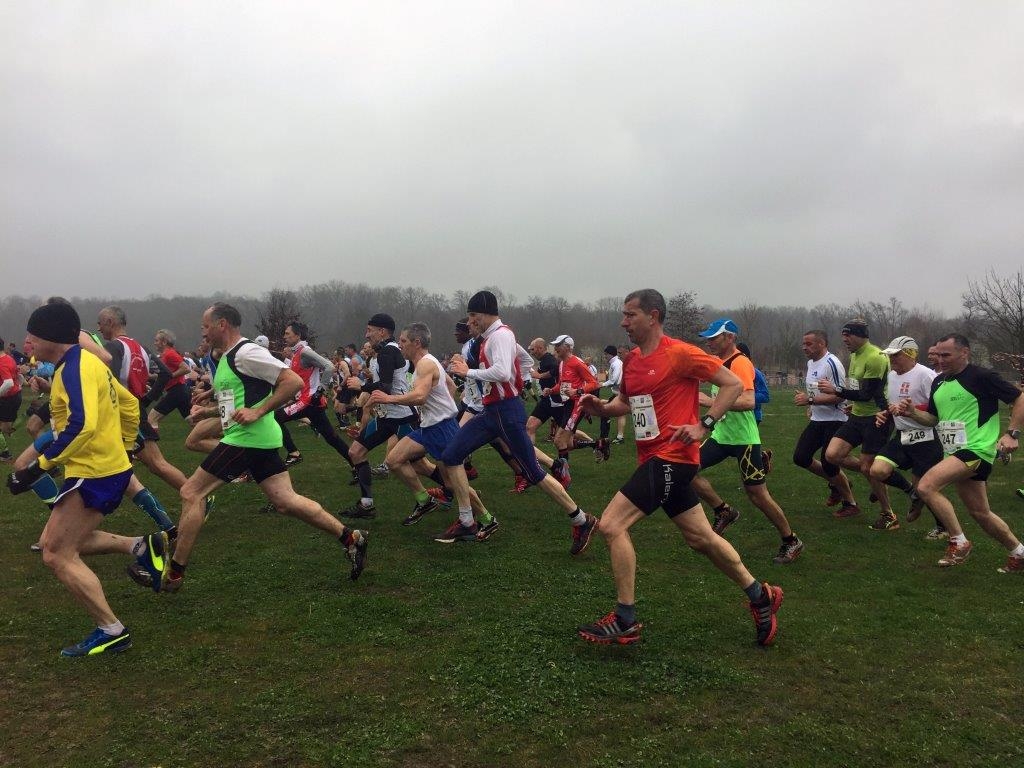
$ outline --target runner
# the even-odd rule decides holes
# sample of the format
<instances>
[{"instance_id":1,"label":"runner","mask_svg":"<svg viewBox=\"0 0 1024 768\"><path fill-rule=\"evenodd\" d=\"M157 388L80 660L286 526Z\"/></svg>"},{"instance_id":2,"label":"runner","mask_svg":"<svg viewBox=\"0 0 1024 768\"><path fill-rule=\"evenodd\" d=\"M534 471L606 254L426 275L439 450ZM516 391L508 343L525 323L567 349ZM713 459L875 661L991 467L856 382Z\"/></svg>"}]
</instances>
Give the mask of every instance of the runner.
<instances>
[{"instance_id":1,"label":"runner","mask_svg":"<svg viewBox=\"0 0 1024 768\"><path fill-rule=\"evenodd\" d=\"M742 392L726 409L726 413L714 426L710 436L702 443L699 450L701 475L694 478L690 484L699 497L714 510L713 530L720 535L739 518L739 513L719 496L703 472L730 457L737 461L743 487L749 499L776 528L781 538L780 548L772 561L776 564L791 564L803 551L804 545L793 531L782 509L768 491L758 426L754 418L755 394L754 366L750 359L737 349L736 342L739 330L735 322L727 317L714 321L698 335L707 340L708 350L721 360L723 367L731 371L741 382ZM712 381L712 396L700 393L698 397L701 406L713 408L719 387Z\"/></svg>"},{"instance_id":2,"label":"runner","mask_svg":"<svg viewBox=\"0 0 1024 768\"><path fill-rule=\"evenodd\" d=\"M223 302L216 302L203 314L202 325L203 338L215 348L225 350L215 375L216 404L211 407L195 406L192 413L199 417L220 415L224 434L217 446L181 488L182 512L179 520L177 541L168 576L162 583L163 591L176 592L182 586L184 573L204 519L204 499L220 486L248 471L276 510L325 532L338 540L351 563L350 579L356 580L366 565L367 532L347 528L316 502L295 492L278 450L282 447L281 431L273 415L274 410L290 400L302 389L302 378L263 348L240 334L241 316L237 309Z\"/></svg>"},{"instance_id":3,"label":"runner","mask_svg":"<svg viewBox=\"0 0 1024 768\"><path fill-rule=\"evenodd\" d=\"M722 572L745 591L755 625L757 643L762 646L773 644L777 631L777 617L784 595L782 588L754 580L730 542L714 533L690 483L699 470L700 443L742 393L744 384L717 359L694 346L665 335L662 329L667 307L663 296L653 288L631 292L624 301L622 326L637 346L626 359L620 395L608 404L589 394L581 397L581 406L596 415L612 417L632 411L639 468L607 505L599 526L608 544L619 603L613 611L592 624L577 628L582 639L599 644L627 644L639 641L642 625L636 620L635 601L636 557L628 529L660 506L679 529L688 545L706 557ZM699 382L708 380L720 388L715 402L705 416L698 420Z\"/></svg>"},{"instance_id":4,"label":"runner","mask_svg":"<svg viewBox=\"0 0 1024 768\"><path fill-rule=\"evenodd\" d=\"M7 353L4 340L0 337L0 461L11 462L13 458L7 441L13 433L16 420L22 403L21 384L21 378L15 358Z\"/></svg>"},{"instance_id":5,"label":"runner","mask_svg":"<svg viewBox=\"0 0 1024 768\"><path fill-rule=\"evenodd\" d=\"M188 416L190 408L190 394L185 377L190 373L191 369L183 357L176 349L176 336L168 329L160 329L155 333L154 344L162 362L170 372L170 378L164 385L160 398L149 412L147 421L155 430L159 430L159 423L162 418L176 409L184 419Z\"/></svg>"},{"instance_id":6,"label":"runner","mask_svg":"<svg viewBox=\"0 0 1024 768\"><path fill-rule=\"evenodd\" d=\"M1003 573L1024 573L1024 547L1002 519L990 510L987 492L987 480L997 453L1009 455L1019 447L1020 428L1024 427L1024 394L993 371L970 363L970 340L959 334L950 334L941 338L935 346L940 375L933 382L926 412L912 407L903 400L892 409L894 415L906 416L924 427L935 427L945 455L939 463L927 471L918 484L918 493L948 532L949 542L945 556L938 561L938 566L947 567L963 564L973 547L964 534L952 504L941 491L948 486L954 485L967 510L983 530L1009 550L1007 562L999 571ZM1008 431L1000 437L999 400L1011 405Z\"/></svg>"}]
</instances>

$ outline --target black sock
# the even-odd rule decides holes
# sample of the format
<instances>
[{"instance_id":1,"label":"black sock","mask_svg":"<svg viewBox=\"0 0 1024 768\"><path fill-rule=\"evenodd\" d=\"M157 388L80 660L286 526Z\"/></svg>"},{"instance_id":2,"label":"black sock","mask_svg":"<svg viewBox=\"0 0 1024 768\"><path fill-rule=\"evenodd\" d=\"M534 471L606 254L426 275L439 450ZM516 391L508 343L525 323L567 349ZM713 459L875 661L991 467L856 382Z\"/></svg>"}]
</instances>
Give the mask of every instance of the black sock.
<instances>
[{"instance_id":1,"label":"black sock","mask_svg":"<svg viewBox=\"0 0 1024 768\"><path fill-rule=\"evenodd\" d=\"M782 537L782 541L788 544L794 543L798 541L798 537L794 534L789 534L791 535Z\"/></svg>"},{"instance_id":2,"label":"black sock","mask_svg":"<svg viewBox=\"0 0 1024 768\"><path fill-rule=\"evenodd\" d=\"M435 465L434 469L430 476L431 481L432 480L440 486L444 487L444 480L439 467Z\"/></svg>"},{"instance_id":3,"label":"black sock","mask_svg":"<svg viewBox=\"0 0 1024 768\"><path fill-rule=\"evenodd\" d=\"M761 583L755 580L747 587L744 590L750 601L754 603L762 602L765 595L763 587Z\"/></svg>"},{"instance_id":4,"label":"black sock","mask_svg":"<svg viewBox=\"0 0 1024 768\"><path fill-rule=\"evenodd\" d=\"M616 615L622 624L628 627L636 623L636 617L635 604L629 604L617 603L616 612L615 610Z\"/></svg>"},{"instance_id":5,"label":"black sock","mask_svg":"<svg viewBox=\"0 0 1024 768\"><path fill-rule=\"evenodd\" d=\"M344 527L342 532L338 539L342 544L342 545L347 547L352 544L353 538L352 530L347 527Z\"/></svg>"},{"instance_id":6,"label":"black sock","mask_svg":"<svg viewBox=\"0 0 1024 768\"><path fill-rule=\"evenodd\" d=\"M372 498L372 477L370 465L368 461L363 461L355 466L361 492L363 498Z\"/></svg>"},{"instance_id":7,"label":"black sock","mask_svg":"<svg viewBox=\"0 0 1024 768\"><path fill-rule=\"evenodd\" d=\"M179 578L183 577L184 572L187 566L179 563L172 558L171 563L171 574L173 578Z\"/></svg>"},{"instance_id":8,"label":"black sock","mask_svg":"<svg viewBox=\"0 0 1024 768\"><path fill-rule=\"evenodd\" d=\"M884 481L886 485L890 486L909 494L913 489L911 484L902 473L898 471L894 471L889 478Z\"/></svg>"}]
</instances>

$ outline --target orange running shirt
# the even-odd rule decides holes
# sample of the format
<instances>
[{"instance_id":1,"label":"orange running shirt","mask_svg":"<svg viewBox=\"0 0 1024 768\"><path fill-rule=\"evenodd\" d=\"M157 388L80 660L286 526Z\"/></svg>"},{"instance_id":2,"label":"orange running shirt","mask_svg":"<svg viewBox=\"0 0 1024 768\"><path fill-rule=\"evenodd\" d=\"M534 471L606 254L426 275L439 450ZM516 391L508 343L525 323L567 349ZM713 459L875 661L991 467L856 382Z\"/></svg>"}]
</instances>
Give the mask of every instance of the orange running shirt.
<instances>
[{"instance_id":1,"label":"orange running shirt","mask_svg":"<svg viewBox=\"0 0 1024 768\"><path fill-rule=\"evenodd\" d=\"M656 350L645 358L637 347L625 358L621 394L631 406L639 463L655 457L673 462L700 465L700 447L698 443L685 444L679 440L670 440L677 426L697 423L699 419L699 384L712 378L723 365L720 359L691 344L664 335Z\"/></svg>"}]
</instances>

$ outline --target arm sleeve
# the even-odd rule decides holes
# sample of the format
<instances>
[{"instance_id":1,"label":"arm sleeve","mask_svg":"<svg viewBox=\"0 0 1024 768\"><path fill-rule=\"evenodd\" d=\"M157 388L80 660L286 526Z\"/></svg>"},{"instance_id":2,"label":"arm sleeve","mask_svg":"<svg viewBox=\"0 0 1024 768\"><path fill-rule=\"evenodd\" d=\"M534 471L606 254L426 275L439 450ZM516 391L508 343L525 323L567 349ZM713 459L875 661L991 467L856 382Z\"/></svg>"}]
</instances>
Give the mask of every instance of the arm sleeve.
<instances>
[{"instance_id":1,"label":"arm sleeve","mask_svg":"<svg viewBox=\"0 0 1024 768\"><path fill-rule=\"evenodd\" d=\"M604 386L611 387L618 387L621 382L623 366L621 362L617 365L609 365L609 373Z\"/></svg>"},{"instance_id":2,"label":"arm sleeve","mask_svg":"<svg viewBox=\"0 0 1024 768\"><path fill-rule=\"evenodd\" d=\"M467 378L480 381L503 382L512 382L513 361L516 356L516 345L513 334L508 329L497 329L486 342L486 352L490 365L485 369L470 369L467 373Z\"/></svg>"},{"instance_id":3,"label":"arm sleeve","mask_svg":"<svg viewBox=\"0 0 1024 768\"><path fill-rule=\"evenodd\" d=\"M332 378L335 373L335 367L331 362L309 347L305 347L302 351L300 360L305 366L318 368L325 377Z\"/></svg>"},{"instance_id":4,"label":"arm sleeve","mask_svg":"<svg viewBox=\"0 0 1024 768\"><path fill-rule=\"evenodd\" d=\"M841 388L838 393L846 400L862 402L868 402L874 400L884 399L884 393L885 387L883 378L866 378L860 380L860 390L854 390Z\"/></svg>"},{"instance_id":5,"label":"arm sleeve","mask_svg":"<svg viewBox=\"0 0 1024 768\"><path fill-rule=\"evenodd\" d=\"M1017 387L1004 379L995 371L991 369L984 369L983 379L987 387L992 394L1004 403L1009 405L1013 404L1022 393Z\"/></svg>"},{"instance_id":6,"label":"arm sleeve","mask_svg":"<svg viewBox=\"0 0 1024 768\"><path fill-rule=\"evenodd\" d=\"M8 391L14 388L14 383L13 379L9 378L4 380L0 385L0 397L5 396Z\"/></svg>"},{"instance_id":7,"label":"arm sleeve","mask_svg":"<svg viewBox=\"0 0 1024 768\"><path fill-rule=\"evenodd\" d=\"M364 387L364 391L372 391L378 389L388 394L392 394L395 371L405 362L399 350L392 346L386 344L378 354L378 368L379 382L368 382Z\"/></svg>"}]
</instances>

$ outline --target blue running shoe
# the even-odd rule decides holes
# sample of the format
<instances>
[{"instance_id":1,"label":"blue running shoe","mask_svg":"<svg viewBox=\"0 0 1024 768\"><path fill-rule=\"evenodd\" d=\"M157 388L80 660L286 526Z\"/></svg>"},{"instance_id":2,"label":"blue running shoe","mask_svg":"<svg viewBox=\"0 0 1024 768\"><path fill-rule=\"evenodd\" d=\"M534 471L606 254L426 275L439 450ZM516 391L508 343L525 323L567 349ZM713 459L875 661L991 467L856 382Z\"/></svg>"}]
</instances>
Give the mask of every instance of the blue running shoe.
<instances>
[{"instance_id":1,"label":"blue running shoe","mask_svg":"<svg viewBox=\"0 0 1024 768\"><path fill-rule=\"evenodd\" d=\"M79 657L98 654L107 652L114 653L125 651L132 646L131 636L127 628L123 629L119 635L113 636L107 634L101 629L97 627L90 635L78 644L64 648L59 654L63 657Z\"/></svg>"},{"instance_id":2,"label":"blue running shoe","mask_svg":"<svg viewBox=\"0 0 1024 768\"><path fill-rule=\"evenodd\" d=\"M136 562L142 569L148 573L151 579L150 585L154 592L160 592L164 581L170 568L169 540L166 532L162 531L145 536L146 551L136 558Z\"/></svg>"}]
</instances>

